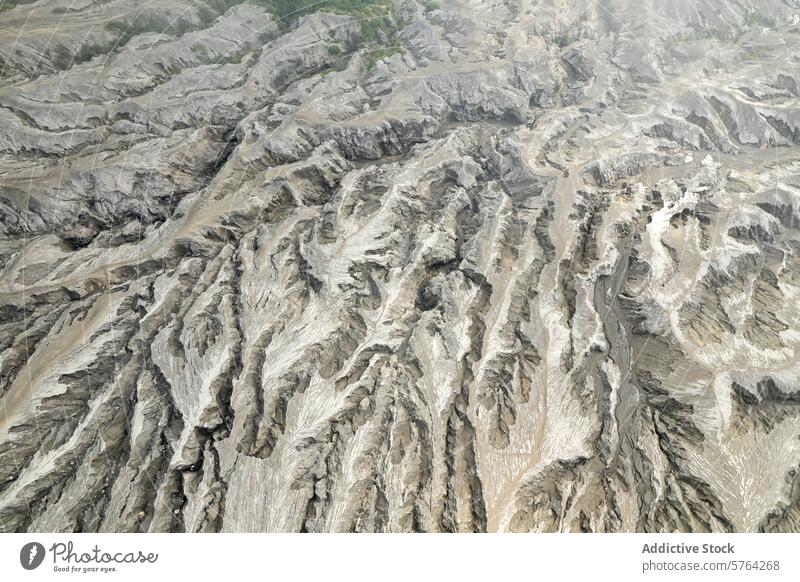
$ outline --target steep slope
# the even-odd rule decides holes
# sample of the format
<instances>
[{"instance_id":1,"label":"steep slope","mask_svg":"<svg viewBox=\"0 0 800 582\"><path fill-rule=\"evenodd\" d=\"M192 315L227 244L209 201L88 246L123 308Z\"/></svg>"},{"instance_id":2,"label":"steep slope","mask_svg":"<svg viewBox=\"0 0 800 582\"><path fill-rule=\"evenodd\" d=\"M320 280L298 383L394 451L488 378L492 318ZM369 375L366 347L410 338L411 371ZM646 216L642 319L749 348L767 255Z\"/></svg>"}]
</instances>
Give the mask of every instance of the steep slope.
<instances>
[{"instance_id":1,"label":"steep slope","mask_svg":"<svg viewBox=\"0 0 800 582\"><path fill-rule=\"evenodd\" d=\"M0 531L799 531L800 519L800 2L773 0L544 0L338 1L290 14L284 2L40 0L3 11L0 51Z\"/></svg>"}]
</instances>

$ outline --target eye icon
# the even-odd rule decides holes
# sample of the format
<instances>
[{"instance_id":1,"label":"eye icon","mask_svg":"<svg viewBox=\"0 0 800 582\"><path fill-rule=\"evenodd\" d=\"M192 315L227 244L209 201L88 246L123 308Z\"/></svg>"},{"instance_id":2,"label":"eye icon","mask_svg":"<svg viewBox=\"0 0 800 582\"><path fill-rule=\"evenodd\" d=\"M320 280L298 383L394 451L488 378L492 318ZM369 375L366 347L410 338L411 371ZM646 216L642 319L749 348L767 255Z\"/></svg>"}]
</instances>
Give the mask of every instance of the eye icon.
<instances>
[{"instance_id":1,"label":"eye icon","mask_svg":"<svg viewBox=\"0 0 800 582\"><path fill-rule=\"evenodd\" d=\"M44 559L45 555L45 549L43 545L37 542L30 542L23 546L20 552L20 562L23 568L27 570L33 570L40 566Z\"/></svg>"}]
</instances>

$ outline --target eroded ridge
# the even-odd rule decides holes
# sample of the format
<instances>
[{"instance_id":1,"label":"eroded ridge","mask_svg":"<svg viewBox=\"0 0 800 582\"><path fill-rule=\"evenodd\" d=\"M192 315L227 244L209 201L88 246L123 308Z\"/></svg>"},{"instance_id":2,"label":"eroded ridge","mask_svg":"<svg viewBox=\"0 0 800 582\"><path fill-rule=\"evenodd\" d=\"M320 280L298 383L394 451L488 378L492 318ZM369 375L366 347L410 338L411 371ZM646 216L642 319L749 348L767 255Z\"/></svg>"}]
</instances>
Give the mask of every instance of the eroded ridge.
<instances>
[{"instance_id":1,"label":"eroded ridge","mask_svg":"<svg viewBox=\"0 0 800 582\"><path fill-rule=\"evenodd\" d=\"M371 2L332 2L329 11L280 15L269 1L251 4L220 0L86 1L40 0L5 9L0 48L0 531L798 531L800 527L800 332L800 6L796 2L647 0Z\"/></svg>"}]
</instances>

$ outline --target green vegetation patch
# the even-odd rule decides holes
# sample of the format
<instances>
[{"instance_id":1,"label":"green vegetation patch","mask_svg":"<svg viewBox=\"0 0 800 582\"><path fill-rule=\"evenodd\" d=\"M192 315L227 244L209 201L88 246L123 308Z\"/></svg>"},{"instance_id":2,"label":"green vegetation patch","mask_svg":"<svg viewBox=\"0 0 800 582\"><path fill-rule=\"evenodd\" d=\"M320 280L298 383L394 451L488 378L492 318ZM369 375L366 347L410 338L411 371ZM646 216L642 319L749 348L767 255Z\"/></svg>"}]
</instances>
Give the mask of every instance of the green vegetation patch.
<instances>
[{"instance_id":1,"label":"green vegetation patch","mask_svg":"<svg viewBox=\"0 0 800 582\"><path fill-rule=\"evenodd\" d=\"M367 68L372 68L377 62L394 54L401 52L402 48L398 45L391 45L393 46L383 47L371 50L366 55Z\"/></svg>"},{"instance_id":2,"label":"green vegetation patch","mask_svg":"<svg viewBox=\"0 0 800 582\"><path fill-rule=\"evenodd\" d=\"M400 51L396 36L396 27L393 17L393 0L248 0L253 3L262 6L275 15L281 27L288 28L303 16L317 12L327 12L352 16L358 21L361 31L359 45L370 49L366 55L367 63L371 67L379 60ZM336 57L343 53L343 48L348 51L355 50L355 46L341 47L333 46L328 49L331 56Z\"/></svg>"},{"instance_id":3,"label":"green vegetation patch","mask_svg":"<svg viewBox=\"0 0 800 582\"><path fill-rule=\"evenodd\" d=\"M127 22L122 20L117 20L106 23L105 28L108 31L115 37L114 46L119 47L124 46L132 37L142 34L152 32L172 32L161 30L157 23L141 18L137 18L131 22Z\"/></svg>"},{"instance_id":4,"label":"green vegetation patch","mask_svg":"<svg viewBox=\"0 0 800 582\"><path fill-rule=\"evenodd\" d=\"M275 15L281 26L287 27L296 22L300 17L320 11L350 15L359 20L365 41L374 41L378 36L378 30L382 30L388 36L393 27L392 18L392 0L249 0L253 3L264 7Z\"/></svg>"}]
</instances>

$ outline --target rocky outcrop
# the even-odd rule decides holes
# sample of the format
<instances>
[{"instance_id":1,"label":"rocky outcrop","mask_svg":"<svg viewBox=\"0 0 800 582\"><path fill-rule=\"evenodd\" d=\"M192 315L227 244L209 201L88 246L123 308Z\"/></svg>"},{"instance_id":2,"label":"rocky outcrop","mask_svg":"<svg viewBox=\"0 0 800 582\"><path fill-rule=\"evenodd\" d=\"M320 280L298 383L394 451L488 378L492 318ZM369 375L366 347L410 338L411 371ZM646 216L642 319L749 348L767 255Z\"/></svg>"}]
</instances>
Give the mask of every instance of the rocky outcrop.
<instances>
[{"instance_id":1,"label":"rocky outcrop","mask_svg":"<svg viewBox=\"0 0 800 582\"><path fill-rule=\"evenodd\" d=\"M38 0L4 10L0 53L0 531L447 531L797 531L800 526L800 362L800 184L797 5L769 0L686 2L476 2L465 0L376 2L390 17L316 11L282 19L259 3L149 1L145 11L124 0L99 3Z\"/></svg>"}]
</instances>

